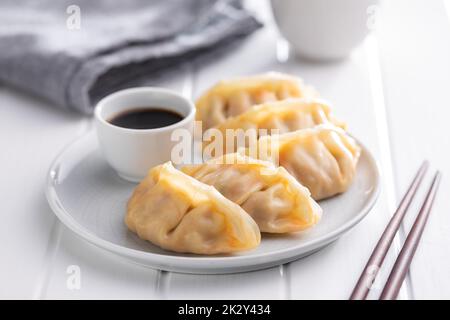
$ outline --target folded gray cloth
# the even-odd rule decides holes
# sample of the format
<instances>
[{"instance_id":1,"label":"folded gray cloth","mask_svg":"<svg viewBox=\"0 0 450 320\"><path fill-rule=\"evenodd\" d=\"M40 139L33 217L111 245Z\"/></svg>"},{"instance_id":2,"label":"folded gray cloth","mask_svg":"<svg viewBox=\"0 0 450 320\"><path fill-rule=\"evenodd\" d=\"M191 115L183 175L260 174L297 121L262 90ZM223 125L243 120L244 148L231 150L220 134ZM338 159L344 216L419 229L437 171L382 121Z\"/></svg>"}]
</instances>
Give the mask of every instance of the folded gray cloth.
<instances>
[{"instance_id":1,"label":"folded gray cloth","mask_svg":"<svg viewBox=\"0 0 450 320\"><path fill-rule=\"evenodd\" d=\"M243 8L240 0L132 0L122 1L100 0L1 0L0 5L0 81L42 96L63 107L92 114L93 106L98 99L116 89L138 84L142 80L152 78L181 63L218 53L235 41L251 33L262 25ZM80 9L79 20L76 7L73 12L69 5L76 5ZM80 28L76 30L78 20Z\"/></svg>"}]
</instances>

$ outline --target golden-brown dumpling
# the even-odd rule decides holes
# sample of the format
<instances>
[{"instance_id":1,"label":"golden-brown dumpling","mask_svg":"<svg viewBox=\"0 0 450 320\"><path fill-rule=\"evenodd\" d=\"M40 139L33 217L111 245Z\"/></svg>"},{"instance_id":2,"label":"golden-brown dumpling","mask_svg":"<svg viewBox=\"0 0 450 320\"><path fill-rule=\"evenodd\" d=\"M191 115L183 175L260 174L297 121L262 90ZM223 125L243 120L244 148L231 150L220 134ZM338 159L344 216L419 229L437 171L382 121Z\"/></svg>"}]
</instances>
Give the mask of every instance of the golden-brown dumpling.
<instances>
[{"instance_id":1,"label":"golden-brown dumpling","mask_svg":"<svg viewBox=\"0 0 450 320\"><path fill-rule=\"evenodd\" d=\"M134 232L141 238L149 241L162 248L178 252L202 254L211 254L228 253L255 248L260 242L260 231L254 220L240 207L220 194L216 189L198 181L176 169L169 162L152 169L147 176L136 188L128 203L127 212L125 222L129 229Z\"/></svg>"},{"instance_id":2,"label":"golden-brown dumpling","mask_svg":"<svg viewBox=\"0 0 450 320\"><path fill-rule=\"evenodd\" d=\"M251 109L236 117L230 118L216 127L207 131L205 134L212 133L213 135L204 139L203 147L209 147L205 152L205 156L210 155L216 157L226 153L236 152L239 148L248 147L262 135L271 134L271 129L277 129L279 134L313 127L317 125L331 123L340 127L346 128L346 124L338 120L332 115L329 105L322 100L314 99L298 98L300 99L290 99L282 101L272 102L252 107ZM237 134L244 131L246 139L239 142L237 137L245 136ZM227 131L235 134L234 137L227 136ZM266 132L260 132L264 128Z\"/></svg>"},{"instance_id":3,"label":"golden-brown dumpling","mask_svg":"<svg viewBox=\"0 0 450 320\"><path fill-rule=\"evenodd\" d=\"M344 130L330 125L324 125L297 131L275 136L269 136L261 137L258 141L259 148L264 148L273 149L266 154L272 155L277 154L278 156L279 165L284 167L289 172L303 185L309 189L314 199L319 200L341 193L347 190L353 180L361 150L353 138L348 135Z\"/></svg>"},{"instance_id":4,"label":"golden-brown dumpling","mask_svg":"<svg viewBox=\"0 0 450 320\"><path fill-rule=\"evenodd\" d=\"M318 204L311 197L309 191L298 182L283 168L274 166L269 162L257 160L234 152L209 161L203 164L182 167L182 171L202 182L213 186L223 195L241 206L256 222L262 232L277 233L283 233L299 231L311 227L319 221L322 211Z\"/></svg>"},{"instance_id":5,"label":"golden-brown dumpling","mask_svg":"<svg viewBox=\"0 0 450 320\"><path fill-rule=\"evenodd\" d=\"M312 97L317 96L315 90L308 86L304 85L300 78L280 73L272 72L264 74L221 81L211 88L198 99L196 103L197 112L196 119L203 122L203 130L208 129L221 123L230 117L236 116L248 110L254 105L265 103L271 101L276 101L294 97Z\"/></svg>"}]
</instances>

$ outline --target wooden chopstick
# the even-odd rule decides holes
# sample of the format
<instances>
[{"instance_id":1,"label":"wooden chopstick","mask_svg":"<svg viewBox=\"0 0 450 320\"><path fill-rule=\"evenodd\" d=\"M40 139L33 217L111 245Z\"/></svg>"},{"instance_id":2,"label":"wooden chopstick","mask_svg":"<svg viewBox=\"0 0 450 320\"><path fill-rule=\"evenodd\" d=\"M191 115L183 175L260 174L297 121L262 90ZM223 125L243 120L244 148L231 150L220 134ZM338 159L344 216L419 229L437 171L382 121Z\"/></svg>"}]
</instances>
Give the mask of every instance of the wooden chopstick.
<instances>
[{"instance_id":1,"label":"wooden chopstick","mask_svg":"<svg viewBox=\"0 0 450 320\"><path fill-rule=\"evenodd\" d=\"M407 191L400 203L396 211L390 220L377 244L372 253L355 287L350 297L350 300L365 300L375 277L385 258L388 251L405 215L416 192L427 170L429 165L428 161L424 161L418 171Z\"/></svg>"},{"instance_id":2,"label":"wooden chopstick","mask_svg":"<svg viewBox=\"0 0 450 320\"><path fill-rule=\"evenodd\" d=\"M380 297L380 300L391 300L396 299L399 291L401 287L417 248L432 208L441 178L441 174L438 170L435 175L426 197L403 246L399 255L390 274Z\"/></svg>"}]
</instances>

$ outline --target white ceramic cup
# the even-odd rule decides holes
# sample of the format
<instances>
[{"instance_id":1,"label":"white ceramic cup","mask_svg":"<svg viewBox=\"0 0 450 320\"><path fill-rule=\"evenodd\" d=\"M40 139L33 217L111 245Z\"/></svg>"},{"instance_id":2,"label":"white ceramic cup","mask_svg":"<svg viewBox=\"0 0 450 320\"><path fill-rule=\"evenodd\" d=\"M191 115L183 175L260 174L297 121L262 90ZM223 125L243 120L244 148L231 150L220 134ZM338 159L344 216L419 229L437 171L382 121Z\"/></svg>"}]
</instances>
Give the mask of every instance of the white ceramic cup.
<instances>
[{"instance_id":1,"label":"white ceramic cup","mask_svg":"<svg viewBox=\"0 0 450 320\"><path fill-rule=\"evenodd\" d=\"M355 46L361 43L369 31L376 11L376 7L370 7L378 4L378 0L271 0L275 20L281 33L291 45L293 50L296 55L312 60L337 60L347 57Z\"/></svg>"},{"instance_id":2,"label":"white ceramic cup","mask_svg":"<svg viewBox=\"0 0 450 320\"><path fill-rule=\"evenodd\" d=\"M107 161L114 170L124 179L135 182L142 180L147 174L150 168L170 160L172 148L176 145L177 141L172 141L171 136L172 132L177 129L186 129L192 135L195 112L195 107L192 102L174 91L160 88L146 87L140 87L122 90L107 96L97 103L95 110L95 125L100 146ZM113 117L128 110L145 109L151 107L168 110L178 113L184 118L180 121L168 126L152 129L132 129L115 126L109 122Z\"/></svg>"}]
</instances>

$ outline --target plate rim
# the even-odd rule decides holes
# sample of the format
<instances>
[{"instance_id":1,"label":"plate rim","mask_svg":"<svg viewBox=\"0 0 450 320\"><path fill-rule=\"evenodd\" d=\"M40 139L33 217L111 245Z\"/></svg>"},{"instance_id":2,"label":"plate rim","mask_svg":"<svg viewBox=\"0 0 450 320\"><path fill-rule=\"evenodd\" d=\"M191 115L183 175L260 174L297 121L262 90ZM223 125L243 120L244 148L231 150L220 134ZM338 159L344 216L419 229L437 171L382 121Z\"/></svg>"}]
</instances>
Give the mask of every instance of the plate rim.
<instances>
[{"instance_id":1,"label":"plate rim","mask_svg":"<svg viewBox=\"0 0 450 320\"><path fill-rule=\"evenodd\" d=\"M367 147L357 139L352 136L361 148L361 153L367 157L374 170L374 189L361 210L354 217L331 232L312 240L274 252L234 256L173 256L157 253L147 252L118 245L102 238L91 232L75 220L72 216L64 207L58 196L55 185L55 171L58 171L64 157L71 148L92 136L96 139L94 129L69 142L57 155L50 165L47 174L45 186L45 194L50 207L59 220L74 233L90 243L96 246L125 258L132 259L136 259L146 266L166 270L177 270L180 272L193 273L189 271L179 271L183 269L192 270L201 268L216 271L220 269L224 270L235 267L237 262L242 263L238 266L244 268L253 265L257 266L261 269L272 261L293 258L330 243L356 226L373 208L379 196L381 187L379 164ZM218 265L210 264L206 267L206 262L218 263ZM182 265L189 262L189 268Z\"/></svg>"}]
</instances>

